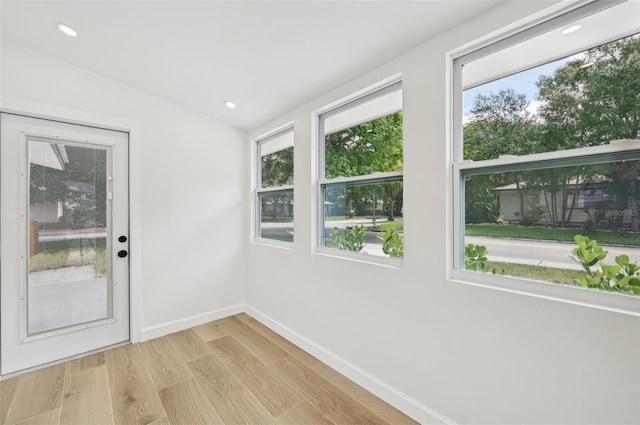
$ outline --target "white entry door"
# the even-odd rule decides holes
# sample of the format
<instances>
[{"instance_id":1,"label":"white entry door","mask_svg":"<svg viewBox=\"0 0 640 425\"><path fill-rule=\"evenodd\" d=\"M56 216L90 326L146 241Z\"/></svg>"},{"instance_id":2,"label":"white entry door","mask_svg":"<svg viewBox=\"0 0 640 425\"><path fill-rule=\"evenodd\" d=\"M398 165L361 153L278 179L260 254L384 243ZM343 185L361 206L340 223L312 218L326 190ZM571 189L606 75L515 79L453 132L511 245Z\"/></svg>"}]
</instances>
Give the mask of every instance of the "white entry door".
<instances>
[{"instance_id":1,"label":"white entry door","mask_svg":"<svg viewBox=\"0 0 640 425\"><path fill-rule=\"evenodd\" d=\"M4 375L98 349L129 340L128 171L128 133L3 113L0 117L0 181L1 191L0 214L0 302L1 374Z\"/></svg>"}]
</instances>

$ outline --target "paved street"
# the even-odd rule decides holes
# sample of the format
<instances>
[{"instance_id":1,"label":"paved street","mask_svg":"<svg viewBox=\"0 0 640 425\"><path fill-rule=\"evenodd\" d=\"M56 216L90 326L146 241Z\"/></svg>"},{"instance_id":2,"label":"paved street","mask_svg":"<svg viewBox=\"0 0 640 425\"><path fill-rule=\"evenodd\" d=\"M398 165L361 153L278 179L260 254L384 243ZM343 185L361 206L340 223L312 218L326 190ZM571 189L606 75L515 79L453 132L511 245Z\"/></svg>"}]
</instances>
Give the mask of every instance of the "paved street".
<instances>
[{"instance_id":1,"label":"paved street","mask_svg":"<svg viewBox=\"0 0 640 425\"><path fill-rule=\"evenodd\" d=\"M466 243L486 246L489 260L562 268L581 269L580 265L570 258L571 251L576 246L574 243L562 242L524 240L470 236L465 237ZM601 245L609 252L604 261L614 265L616 256L623 254L629 255L631 261L640 264L640 247L629 247L609 246Z\"/></svg>"},{"instance_id":2,"label":"paved street","mask_svg":"<svg viewBox=\"0 0 640 425\"><path fill-rule=\"evenodd\" d=\"M572 259L570 255L576 245L572 242L540 241L485 237L479 236L466 236L465 242L486 246L489 260L560 268L582 270L581 266ZM640 247L607 246L600 244L608 253L605 261L614 265L616 256L623 254L629 255L631 261L640 264ZM342 228L355 225L371 225L371 218L360 220L338 220L325 222L327 228L337 227ZM363 251L370 254L383 256L381 244L373 234L368 238ZM262 228L274 230L279 229L283 231L292 229L292 223L263 223ZM386 222L386 218L380 218L378 223Z\"/></svg>"}]
</instances>

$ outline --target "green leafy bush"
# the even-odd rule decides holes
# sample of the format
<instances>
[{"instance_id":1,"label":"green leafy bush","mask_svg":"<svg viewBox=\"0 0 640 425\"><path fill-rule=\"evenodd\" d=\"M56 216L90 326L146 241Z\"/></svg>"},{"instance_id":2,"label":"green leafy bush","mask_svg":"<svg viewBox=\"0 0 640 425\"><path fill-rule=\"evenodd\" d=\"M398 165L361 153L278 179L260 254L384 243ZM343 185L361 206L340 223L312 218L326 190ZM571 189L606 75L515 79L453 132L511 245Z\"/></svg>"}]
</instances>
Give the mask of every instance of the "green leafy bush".
<instances>
[{"instance_id":1,"label":"green leafy bush","mask_svg":"<svg viewBox=\"0 0 640 425\"><path fill-rule=\"evenodd\" d=\"M542 205L537 205L530 207L523 215L522 220L522 224L528 226L534 225L538 223L541 219L545 217L547 214L546 208Z\"/></svg>"},{"instance_id":2,"label":"green leafy bush","mask_svg":"<svg viewBox=\"0 0 640 425\"><path fill-rule=\"evenodd\" d=\"M489 273L500 275L504 274L504 269L496 269L488 270L487 265L487 250L485 246L472 244L470 243L465 246L465 269L468 270L477 271L486 273L491 272Z\"/></svg>"},{"instance_id":3,"label":"green leafy bush","mask_svg":"<svg viewBox=\"0 0 640 425\"><path fill-rule=\"evenodd\" d=\"M356 225L351 228L341 231L336 227L332 228L330 246L332 247L349 251L360 252L364 247L366 231L364 226L360 225Z\"/></svg>"},{"instance_id":4,"label":"green leafy bush","mask_svg":"<svg viewBox=\"0 0 640 425\"><path fill-rule=\"evenodd\" d=\"M486 263L487 259L486 255L487 251L485 246L470 244L465 245L465 270L480 271L484 272L486 268Z\"/></svg>"},{"instance_id":5,"label":"green leafy bush","mask_svg":"<svg viewBox=\"0 0 640 425\"><path fill-rule=\"evenodd\" d=\"M383 252L391 257L396 258L403 258L404 252L404 246L403 241L401 237L397 232L396 234L392 228L386 228L384 235L377 237L383 242Z\"/></svg>"},{"instance_id":6,"label":"green leafy bush","mask_svg":"<svg viewBox=\"0 0 640 425\"><path fill-rule=\"evenodd\" d=\"M574 260L580 264L586 273L585 277L580 279L574 279L574 283L584 288L619 292L629 294L640 294L640 266L634 263L630 263L630 258L626 255L620 255L615 258L616 265L607 265L602 261L607 257L608 252L598 245L596 240L590 240L587 236L577 235L573 238L578 246L572 250ZM601 270L592 270L592 267L599 263Z\"/></svg>"}]
</instances>

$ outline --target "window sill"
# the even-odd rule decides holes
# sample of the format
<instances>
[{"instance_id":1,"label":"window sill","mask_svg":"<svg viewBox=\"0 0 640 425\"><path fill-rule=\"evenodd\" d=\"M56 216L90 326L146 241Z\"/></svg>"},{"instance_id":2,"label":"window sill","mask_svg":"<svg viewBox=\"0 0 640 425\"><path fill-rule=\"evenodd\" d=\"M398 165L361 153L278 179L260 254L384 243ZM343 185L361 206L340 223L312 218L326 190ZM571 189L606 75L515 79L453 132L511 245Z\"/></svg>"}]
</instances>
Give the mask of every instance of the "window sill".
<instances>
[{"instance_id":1,"label":"window sill","mask_svg":"<svg viewBox=\"0 0 640 425\"><path fill-rule=\"evenodd\" d=\"M561 302L634 316L640 316L640 297L631 296L615 293L593 290L541 281L537 281L482 273L455 269L450 271L448 281L453 283L457 283L476 286Z\"/></svg>"},{"instance_id":2,"label":"window sill","mask_svg":"<svg viewBox=\"0 0 640 425\"><path fill-rule=\"evenodd\" d=\"M336 258L363 263L379 266L401 269L404 263L403 259L371 255L364 253L354 252L331 248L321 247L316 247L315 254L329 257Z\"/></svg>"},{"instance_id":3,"label":"window sill","mask_svg":"<svg viewBox=\"0 0 640 425\"><path fill-rule=\"evenodd\" d=\"M293 250L294 246L294 242L287 242L274 239L260 238L253 238L252 243L256 245L269 246L282 249Z\"/></svg>"}]
</instances>

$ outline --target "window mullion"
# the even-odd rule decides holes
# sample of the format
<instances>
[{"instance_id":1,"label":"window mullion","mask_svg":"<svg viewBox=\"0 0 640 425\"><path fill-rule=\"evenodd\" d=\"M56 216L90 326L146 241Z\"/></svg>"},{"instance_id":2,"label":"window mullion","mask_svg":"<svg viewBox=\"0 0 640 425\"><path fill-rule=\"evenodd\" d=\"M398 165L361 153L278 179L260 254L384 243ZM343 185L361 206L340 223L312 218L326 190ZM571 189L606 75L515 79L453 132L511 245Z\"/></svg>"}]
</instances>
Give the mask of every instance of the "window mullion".
<instances>
[{"instance_id":1,"label":"window mullion","mask_svg":"<svg viewBox=\"0 0 640 425\"><path fill-rule=\"evenodd\" d=\"M265 193L282 191L293 190L295 186L291 185L287 185L285 186L281 186L265 188L260 188L255 190L259 193Z\"/></svg>"},{"instance_id":2,"label":"window mullion","mask_svg":"<svg viewBox=\"0 0 640 425\"><path fill-rule=\"evenodd\" d=\"M367 175L346 177L340 177L329 179L322 179L318 182L323 185L332 184L346 183L357 182L370 182L372 183L389 181L396 180L400 179L403 175L403 171L393 171L395 172L376 173Z\"/></svg>"},{"instance_id":3,"label":"window mullion","mask_svg":"<svg viewBox=\"0 0 640 425\"><path fill-rule=\"evenodd\" d=\"M609 163L640 158L640 149L629 150L619 146L607 145L566 151L560 151L541 154L536 154L519 157L481 161L467 161L455 163L454 167L459 170L465 176L487 174L498 172L520 171L557 168L562 167ZM587 155L574 156L580 151L587 151Z\"/></svg>"}]
</instances>

